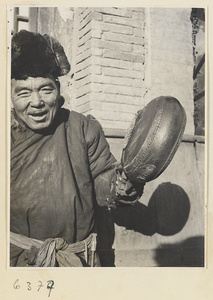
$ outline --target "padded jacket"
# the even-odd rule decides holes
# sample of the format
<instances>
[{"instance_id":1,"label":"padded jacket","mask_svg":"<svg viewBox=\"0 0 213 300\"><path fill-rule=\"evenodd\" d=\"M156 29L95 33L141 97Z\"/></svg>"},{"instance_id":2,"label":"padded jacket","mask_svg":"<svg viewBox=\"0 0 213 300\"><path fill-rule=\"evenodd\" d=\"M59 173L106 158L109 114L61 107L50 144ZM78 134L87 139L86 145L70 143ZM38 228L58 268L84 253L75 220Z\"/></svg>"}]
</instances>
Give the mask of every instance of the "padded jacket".
<instances>
[{"instance_id":1,"label":"padded jacket","mask_svg":"<svg viewBox=\"0 0 213 300\"><path fill-rule=\"evenodd\" d=\"M112 192L110 182L111 178L115 176L115 169L114 165L116 161L110 151L109 146L105 138L101 127L97 121L84 116L76 112L61 108L56 117L53 127L42 133L36 133L27 128L23 128L19 126L13 126L11 132L12 136L11 157L11 182L10 215L10 231L44 241L45 239L60 237L71 243L85 239L94 229L95 222L94 215L94 208L96 200L102 205L108 205ZM17 265L17 260L22 250L15 246L11 245L11 258ZM106 182L106 175L102 179L101 175L106 173L109 180ZM101 194L101 198L95 196ZM100 190L104 192L104 197Z\"/></svg>"}]
</instances>

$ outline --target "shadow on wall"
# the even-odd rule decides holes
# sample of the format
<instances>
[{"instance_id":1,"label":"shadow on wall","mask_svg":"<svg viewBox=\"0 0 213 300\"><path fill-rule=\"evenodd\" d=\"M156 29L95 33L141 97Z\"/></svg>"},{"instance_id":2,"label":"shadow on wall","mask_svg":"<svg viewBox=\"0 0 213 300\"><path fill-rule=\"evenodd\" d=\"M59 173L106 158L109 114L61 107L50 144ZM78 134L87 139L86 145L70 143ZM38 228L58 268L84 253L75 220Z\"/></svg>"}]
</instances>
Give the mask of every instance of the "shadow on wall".
<instances>
[{"instance_id":1,"label":"shadow on wall","mask_svg":"<svg viewBox=\"0 0 213 300\"><path fill-rule=\"evenodd\" d=\"M183 189L180 186L167 182L159 185L152 195L147 206L139 202L133 206L129 207L124 207L113 211L113 217L116 224L120 226L124 226L128 229L136 231L146 235L150 236L156 233L166 236L170 236L175 234L182 230L188 218L190 209L190 204L189 199L187 195Z\"/></svg>"},{"instance_id":2,"label":"shadow on wall","mask_svg":"<svg viewBox=\"0 0 213 300\"><path fill-rule=\"evenodd\" d=\"M202 236L195 236L197 237L192 237L187 239L180 243L172 244L167 244L159 245L159 248L155 250L155 259L157 263L157 266L172 267L204 267L204 237Z\"/></svg>"},{"instance_id":3,"label":"shadow on wall","mask_svg":"<svg viewBox=\"0 0 213 300\"><path fill-rule=\"evenodd\" d=\"M151 236L156 233L166 236L170 236L180 232L186 223L189 215L190 207L190 201L185 191L180 186L167 182L159 185L152 195L147 206L139 202L132 206L123 206L109 212L106 208L98 207L97 210L97 224L99 239L98 247L101 261L103 266L114 266L114 252L112 248L115 236L114 227L114 223L120 226L126 227L126 229L135 231L145 235ZM156 259L160 265L160 256L156 254ZM162 250L162 247L158 248Z\"/></svg>"}]
</instances>

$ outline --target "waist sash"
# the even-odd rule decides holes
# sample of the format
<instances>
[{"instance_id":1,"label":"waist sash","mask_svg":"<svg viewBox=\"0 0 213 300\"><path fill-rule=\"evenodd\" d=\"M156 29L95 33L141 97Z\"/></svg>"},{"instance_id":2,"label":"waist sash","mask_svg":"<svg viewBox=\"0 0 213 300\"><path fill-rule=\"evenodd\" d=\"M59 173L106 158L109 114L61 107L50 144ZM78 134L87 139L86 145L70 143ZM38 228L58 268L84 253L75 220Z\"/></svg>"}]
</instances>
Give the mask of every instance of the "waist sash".
<instances>
[{"instance_id":1,"label":"waist sash","mask_svg":"<svg viewBox=\"0 0 213 300\"><path fill-rule=\"evenodd\" d=\"M17 233L10 232L10 243L14 245L23 249L30 250L33 248L37 248L38 250L34 267L55 267L58 262L59 267L82 267L83 265L80 259L76 254L83 252L85 256L85 260L87 263L88 251L91 251L92 256L92 260L91 265L93 267L94 254L96 249L96 234L94 233L90 234L88 238L82 241L71 244L68 244L64 239L60 238L50 238L44 241L39 240L27 237L20 234L15 234Z\"/></svg>"}]
</instances>

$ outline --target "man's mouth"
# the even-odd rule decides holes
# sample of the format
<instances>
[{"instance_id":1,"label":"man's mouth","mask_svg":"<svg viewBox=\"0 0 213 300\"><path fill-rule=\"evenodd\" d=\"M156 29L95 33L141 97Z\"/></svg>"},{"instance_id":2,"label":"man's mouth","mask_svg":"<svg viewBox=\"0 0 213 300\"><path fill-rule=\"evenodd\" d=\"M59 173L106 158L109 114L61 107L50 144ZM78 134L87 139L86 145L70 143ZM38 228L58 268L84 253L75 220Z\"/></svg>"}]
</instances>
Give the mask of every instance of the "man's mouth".
<instances>
[{"instance_id":1,"label":"man's mouth","mask_svg":"<svg viewBox=\"0 0 213 300\"><path fill-rule=\"evenodd\" d=\"M37 111L39 112L35 111L37 112L33 112L29 114L34 120L38 121L42 121L46 118L47 112L48 111Z\"/></svg>"}]
</instances>

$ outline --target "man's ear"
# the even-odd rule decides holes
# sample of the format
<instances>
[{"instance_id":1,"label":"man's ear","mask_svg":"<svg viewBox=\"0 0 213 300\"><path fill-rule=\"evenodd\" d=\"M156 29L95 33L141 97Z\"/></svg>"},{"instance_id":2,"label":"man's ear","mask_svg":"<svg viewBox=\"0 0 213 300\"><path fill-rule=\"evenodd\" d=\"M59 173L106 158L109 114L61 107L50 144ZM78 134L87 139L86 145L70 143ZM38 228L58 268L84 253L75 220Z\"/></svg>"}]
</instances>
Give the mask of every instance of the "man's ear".
<instances>
[{"instance_id":1,"label":"man's ear","mask_svg":"<svg viewBox=\"0 0 213 300\"><path fill-rule=\"evenodd\" d=\"M57 78L55 81L58 91L59 95L58 105L59 103L59 108L62 107L65 101L63 96L60 95L60 82Z\"/></svg>"},{"instance_id":2,"label":"man's ear","mask_svg":"<svg viewBox=\"0 0 213 300\"><path fill-rule=\"evenodd\" d=\"M55 81L57 88L59 92L60 95L60 81L57 79L53 80Z\"/></svg>"},{"instance_id":3,"label":"man's ear","mask_svg":"<svg viewBox=\"0 0 213 300\"><path fill-rule=\"evenodd\" d=\"M59 107L60 109L63 105L65 101L63 96L59 96L58 105L59 103Z\"/></svg>"}]
</instances>

